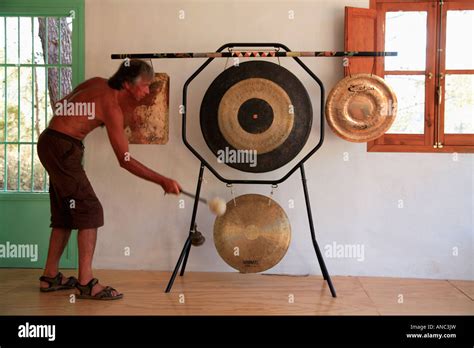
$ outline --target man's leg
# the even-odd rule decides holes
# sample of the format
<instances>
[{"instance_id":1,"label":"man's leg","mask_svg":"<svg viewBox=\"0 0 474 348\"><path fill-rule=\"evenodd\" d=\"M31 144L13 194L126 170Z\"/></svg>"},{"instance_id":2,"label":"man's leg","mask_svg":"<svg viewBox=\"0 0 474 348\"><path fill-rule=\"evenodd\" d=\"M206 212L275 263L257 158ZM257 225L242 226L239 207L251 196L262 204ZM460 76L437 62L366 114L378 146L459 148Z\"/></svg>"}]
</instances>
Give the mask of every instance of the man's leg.
<instances>
[{"instance_id":1,"label":"man's leg","mask_svg":"<svg viewBox=\"0 0 474 348\"><path fill-rule=\"evenodd\" d=\"M78 231L78 238L79 260L79 284L83 285L87 285L92 278L93 280L92 263L93 256L95 249L97 237L97 228L91 229L82 229ZM93 296L99 292L105 287L100 284L98 284L93 287L91 295ZM119 294L117 291L113 291L113 297Z\"/></svg>"},{"instance_id":2,"label":"man's leg","mask_svg":"<svg viewBox=\"0 0 474 348\"><path fill-rule=\"evenodd\" d=\"M64 250L64 249L68 242L71 233L71 229L53 228L51 234L50 238L48 254L45 268L43 274L45 276L54 278L58 274L59 262ZM40 286L46 288L50 286L47 282L40 282ZM63 283L67 281L67 278L63 278Z\"/></svg>"}]
</instances>

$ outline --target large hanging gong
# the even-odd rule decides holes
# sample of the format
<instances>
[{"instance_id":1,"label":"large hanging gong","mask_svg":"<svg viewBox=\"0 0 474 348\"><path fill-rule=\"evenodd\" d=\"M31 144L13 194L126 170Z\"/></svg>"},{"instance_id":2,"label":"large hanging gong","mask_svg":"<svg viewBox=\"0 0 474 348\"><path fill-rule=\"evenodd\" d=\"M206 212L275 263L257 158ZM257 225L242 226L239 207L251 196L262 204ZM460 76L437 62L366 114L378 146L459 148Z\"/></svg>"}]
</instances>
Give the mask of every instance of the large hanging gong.
<instances>
[{"instance_id":1,"label":"large hanging gong","mask_svg":"<svg viewBox=\"0 0 474 348\"><path fill-rule=\"evenodd\" d=\"M265 271L278 263L286 253L291 239L291 227L285 211L273 200L266 196L255 194L247 194L238 197L228 202L225 214L216 218L214 226L214 243L219 254L227 264L243 273L253 273Z\"/></svg>"},{"instance_id":2,"label":"large hanging gong","mask_svg":"<svg viewBox=\"0 0 474 348\"><path fill-rule=\"evenodd\" d=\"M234 168L248 172L266 172L274 170L294 159L304 146L311 131L312 117L312 105L308 94L302 83L291 72L277 64L263 61L252 61L228 68L213 81L205 94L201 105L200 114L201 129L205 140L212 152L219 158L224 158L224 163ZM248 161L252 154L256 154L256 161Z\"/></svg>"}]
</instances>

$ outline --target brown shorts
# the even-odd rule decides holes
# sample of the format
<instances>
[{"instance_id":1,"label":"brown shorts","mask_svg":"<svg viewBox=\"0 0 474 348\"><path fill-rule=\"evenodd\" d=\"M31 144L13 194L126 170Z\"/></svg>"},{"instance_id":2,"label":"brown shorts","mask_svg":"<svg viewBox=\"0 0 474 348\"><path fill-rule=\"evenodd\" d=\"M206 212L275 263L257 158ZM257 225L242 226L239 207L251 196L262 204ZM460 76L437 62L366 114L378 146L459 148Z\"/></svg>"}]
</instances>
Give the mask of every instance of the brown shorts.
<instances>
[{"instance_id":1,"label":"brown shorts","mask_svg":"<svg viewBox=\"0 0 474 348\"><path fill-rule=\"evenodd\" d=\"M84 147L81 141L63 133L47 128L40 135L37 145L38 156L41 162L47 171L50 179L49 186L51 213L51 222L50 227L57 228L80 229L103 227L104 222L102 206L97 197L90 183L82 166L82 160L84 152Z\"/></svg>"}]
</instances>

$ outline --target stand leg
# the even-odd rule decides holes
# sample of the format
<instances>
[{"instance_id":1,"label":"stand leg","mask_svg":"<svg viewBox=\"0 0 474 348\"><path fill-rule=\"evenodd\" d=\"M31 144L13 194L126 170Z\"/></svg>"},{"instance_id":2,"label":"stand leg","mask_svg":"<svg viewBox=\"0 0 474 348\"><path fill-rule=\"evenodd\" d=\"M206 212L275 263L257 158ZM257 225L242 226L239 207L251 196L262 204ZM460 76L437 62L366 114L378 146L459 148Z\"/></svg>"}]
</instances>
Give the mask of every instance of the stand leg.
<instances>
[{"instance_id":1,"label":"stand leg","mask_svg":"<svg viewBox=\"0 0 474 348\"><path fill-rule=\"evenodd\" d=\"M191 244L191 236L189 235L186 241L178 260L172 275L165 291L167 293L169 293L172 287L177 274L186 252Z\"/></svg>"},{"instance_id":2,"label":"stand leg","mask_svg":"<svg viewBox=\"0 0 474 348\"><path fill-rule=\"evenodd\" d=\"M319 248L315 235L313 222L309 196L306 183L306 178L304 168L304 164L301 164L300 167L303 185L305 199L307 211L310 228L313 245L315 250L318 261L320 265L324 280L326 280L330 289L332 296L336 298L336 292L333 286L330 276L328 272L322 255Z\"/></svg>"},{"instance_id":3,"label":"stand leg","mask_svg":"<svg viewBox=\"0 0 474 348\"><path fill-rule=\"evenodd\" d=\"M192 234L194 230L195 223L197 211L199 200L200 191L204 169L204 165L201 163L199 175L194 203L192 216L189 234L181 253L172 275L170 279L167 287L165 291L166 293L170 292L174 282L175 278L180 267L182 263L182 266L180 276L184 276L185 269L189 255L192 244L191 243Z\"/></svg>"},{"instance_id":4,"label":"stand leg","mask_svg":"<svg viewBox=\"0 0 474 348\"><path fill-rule=\"evenodd\" d=\"M191 222L190 227L190 233L189 238L191 238L195 228L195 223L198 205L199 201L201 185L203 178L204 166L201 162L200 170L196 190L194 204ZM181 269L180 276L183 276L184 274L188 258L191 248L192 244L190 243L186 252L183 264Z\"/></svg>"},{"instance_id":5,"label":"stand leg","mask_svg":"<svg viewBox=\"0 0 474 348\"><path fill-rule=\"evenodd\" d=\"M183 276L184 275L187 262L191 248L192 244L190 243L186 251L183 263L181 268L180 275L181 276ZM190 238L192 238L191 235Z\"/></svg>"}]
</instances>

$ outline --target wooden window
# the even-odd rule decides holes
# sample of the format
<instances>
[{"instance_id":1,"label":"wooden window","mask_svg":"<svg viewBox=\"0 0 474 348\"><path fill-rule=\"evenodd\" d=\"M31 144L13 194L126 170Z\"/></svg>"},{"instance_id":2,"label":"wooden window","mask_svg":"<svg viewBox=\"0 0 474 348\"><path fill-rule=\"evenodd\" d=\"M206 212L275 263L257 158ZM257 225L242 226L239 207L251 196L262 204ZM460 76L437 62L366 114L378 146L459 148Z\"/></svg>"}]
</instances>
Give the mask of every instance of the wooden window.
<instances>
[{"instance_id":1,"label":"wooden window","mask_svg":"<svg viewBox=\"0 0 474 348\"><path fill-rule=\"evenodd\" d=\"M474 2L459 0L455 1L423 0L414 1L398 0L371 0L371 9L353 8L346 8L345 29L345 49L358 51L369 50L398 51L398 57L363 58L357 57L349 58L349 68L345 68L345 73L375 73L384 78L396 93L398 102L397 118L391 128L381 137L367 144L368 152L474 152L474 39L473 35L474 17Z\"/></svg>"}]
</instances>

